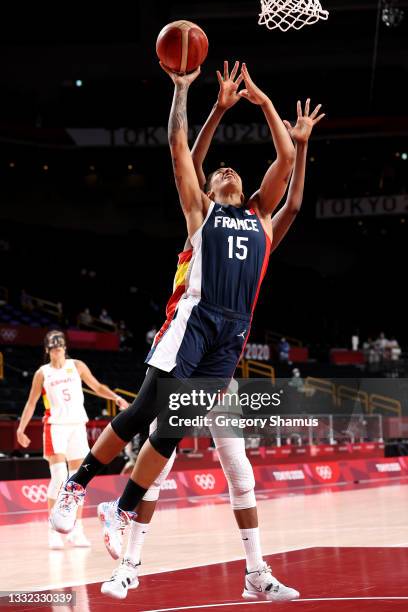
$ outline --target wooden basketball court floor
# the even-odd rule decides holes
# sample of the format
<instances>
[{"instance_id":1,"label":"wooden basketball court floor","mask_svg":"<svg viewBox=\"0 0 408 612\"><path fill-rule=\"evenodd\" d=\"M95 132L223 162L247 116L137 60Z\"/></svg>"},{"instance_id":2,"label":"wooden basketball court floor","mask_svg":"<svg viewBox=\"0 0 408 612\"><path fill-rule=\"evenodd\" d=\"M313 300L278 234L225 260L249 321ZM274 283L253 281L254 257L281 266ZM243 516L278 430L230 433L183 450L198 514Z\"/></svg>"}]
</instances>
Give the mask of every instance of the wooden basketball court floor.
<instances>
[{"instance_id":1,"label":"wooden basketball court floor","mask_svg":"<svg viewBox=\"0 0 408 612\"><path fill-rule=\"evenodd\" d=\"M228 612L234 610L255 610L272 606L272 610L317 611L378 611L383 612L408 611L408 485L400 483L384 486L331 492L326 490L313 495L295 494L258 498L258 503L263 551L276 576L301 592L300 600L283 604L264 602L247 602L241 598L244 571L243 554L240 537L228 503L190 503L186 508L168 508L164 503L153 519L143 552L140 586L120 602L100 594L100 582L109 578L116 563L108 555L102 542L100 526L96 518L84 519L86 532L92 543L92 549L65 548L61 551L49 551L47 547L47 524L43 522L10 525L0 527L2 570L0 577L0 591L45 591L62 587L76 593L76 606L32 606L28 604L7 606L6 610L43 610L92 612L110 609L140 611L159 611L188 610ZM1 598L0 609L8 599Z\"/></svg>"}]
</instances>

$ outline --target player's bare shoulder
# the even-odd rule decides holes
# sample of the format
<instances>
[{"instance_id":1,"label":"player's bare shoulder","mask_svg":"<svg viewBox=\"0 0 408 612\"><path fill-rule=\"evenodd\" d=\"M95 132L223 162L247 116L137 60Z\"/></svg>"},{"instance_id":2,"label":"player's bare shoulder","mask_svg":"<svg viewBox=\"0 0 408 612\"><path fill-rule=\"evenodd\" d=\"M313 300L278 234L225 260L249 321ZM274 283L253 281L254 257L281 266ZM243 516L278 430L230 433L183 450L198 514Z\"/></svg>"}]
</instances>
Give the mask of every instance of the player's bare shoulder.
<instances>
[{"instance_id":1,"label":"player's bare shoulder","mask_svg":"<svg viewBox=\"0 0 408 612\"><path fill-rule=\"evenodd\" d=\"M35 380L42 383L44 380L44 374L43 367L45 366L41 366L35 371L34 375L33 380Z\"/></svg>"},{"instance_id":2,"label":"player's bare shoulder","mask_svg":"<svg viewBox=\"0 0 408 612\"><path fill-rule=\"evenodd\" d=\"M83 361L77 359L73 359L74 364L80 375L83 373L87 366L86 365Z\"/></svg>"}]
</instances>

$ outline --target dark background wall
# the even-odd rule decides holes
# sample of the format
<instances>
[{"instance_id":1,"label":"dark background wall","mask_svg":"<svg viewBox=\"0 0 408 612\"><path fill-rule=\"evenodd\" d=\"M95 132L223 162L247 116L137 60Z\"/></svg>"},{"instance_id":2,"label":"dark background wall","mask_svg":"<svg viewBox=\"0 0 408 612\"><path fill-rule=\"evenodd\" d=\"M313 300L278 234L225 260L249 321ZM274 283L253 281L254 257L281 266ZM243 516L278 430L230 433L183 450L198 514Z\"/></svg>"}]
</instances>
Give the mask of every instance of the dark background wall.
<instances>
[{"instance_id":1,"label":"dark background wall","mask_svg":"<svg viewBox=\"0 0 408 612\"><path fill-rule=\"evenodd\" d=\"M66 128L136 129L166 125L172 94L171 82L160 69L153 49L158 30L169 21L183 17L197 21L209 35L210 53L199 78L192 88L189 101L190 124L202 124L218 93L215 72L224 59L246 61L257 83L270 95L283 118L294 118L297 98L323 103L327 117L312 136L303 209L289 235L273 257L260 299L254 335L261 339L265 328L274 329L316 345L348 343L352 330L359 327L361 337L384 331L406 343L405 300L402 290L406 264L406 215L327 220L316 220L315 209L318 198L406 193L407 185L407 119L404 87L407 80L408 14L397 27L387 27L378 16L376 2L328 1L322 3L330 12L329 19L297 32L271 32L257 25L259 6L256 0L236 2L153 2L77 11L31 7L18 3L4 10L0 38L0 285L7 285L16 300L20 289L62 300L72 315L81 308L107 306L116 318L124 318L138 331L162 319L162 308L170 292L177 254L186 237L166 147L76 147ZM233 143L213 146L207 164L209 169L224 162L241 172L247 194L256 189L274 154L271 143ZM225 124L263 123L260 110L242 101L225 118ZM94 282L80 275L83 268L96 270ZM408 2L397 3L407 14ZM84 81L81 87L74 86L77 79Z\"/></svg>"}]
</instances>

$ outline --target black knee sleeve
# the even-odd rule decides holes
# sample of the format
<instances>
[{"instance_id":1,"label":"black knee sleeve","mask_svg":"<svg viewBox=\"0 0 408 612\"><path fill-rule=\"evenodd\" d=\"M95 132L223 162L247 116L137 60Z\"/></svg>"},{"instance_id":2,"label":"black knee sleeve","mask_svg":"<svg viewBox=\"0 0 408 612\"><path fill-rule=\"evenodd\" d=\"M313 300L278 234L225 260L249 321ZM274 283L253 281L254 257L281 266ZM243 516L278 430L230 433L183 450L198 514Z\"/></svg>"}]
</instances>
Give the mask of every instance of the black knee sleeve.
<instances>
[{"instance_id":1,"label":"black knee sleeve","mask_svg":"<svg viewBox=\"0 0 408 612\"><path fill-rule=\"evenodd\" d=\"M111 426L116 435L126 442L129 442L136 434L149 427L150 423L156 418L162 408L157 398L157 382L160 377L168 377L168 374L152 367L148 371L140 389L138 395L129 407L118 414L111 422Z\"/></svg>"},{"instance_id":2,"label":"black knee sleeve","mask_svg":"<svg viewBox=\"0 0 408 612\"><path fill-rule=\"evenodd\" d=\"M174 450L184 437L188 435L193 435L194 429L191 425L183 425L194 417L207 415L208 411L206 402L204 400L201 404L192 402L188 405L182 405L175 412L167 407L158 413L158 424L156 429L149 437L149 441L156 451L163 456L169 458ZM199 380L191 379L187 381L175 381L174 389L176 395L182 393L191 394L195 391L197 394L203 391L207 393L218 393L223 387L218 379ZM171 424L171 417L177 416L177 425ZM178 387L176 383L180 383Z\"/></svg>"},{"instance_id":3,"label":"black knee sleeve","mask_svg":"<svg viewBox=\"0 0 408 612\"><path fill-rule=\"evenodd\" d=\"M149 436L149 440L154 449L160 454L166 458L170 458L175 448L182 438L167 438L161 437L156 428L156 430Z\"/></svg>"}]
</instances>

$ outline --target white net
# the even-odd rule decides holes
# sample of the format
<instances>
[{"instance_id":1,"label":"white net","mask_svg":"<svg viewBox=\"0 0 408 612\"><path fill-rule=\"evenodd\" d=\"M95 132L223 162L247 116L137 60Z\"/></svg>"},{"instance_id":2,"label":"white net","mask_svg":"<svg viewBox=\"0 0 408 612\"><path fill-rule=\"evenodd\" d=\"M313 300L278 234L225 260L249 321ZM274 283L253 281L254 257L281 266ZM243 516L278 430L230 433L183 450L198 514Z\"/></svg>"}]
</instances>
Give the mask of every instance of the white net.
<instances>
[{"instance_id":1,"label":"white net","mask_svg":"<svg viewBox=\"0 0 408 612\"><path fill-rule=\"evenodd\" d=\"M258 23L261 25L265 25L270 29L278 28L282 31L286 31L291 28L299 29L306 25L312 25L320 19L327 20L329 13L327 10L323 10L319 0L261 0L261 11Z\"/></svg>"}]
</instances>

